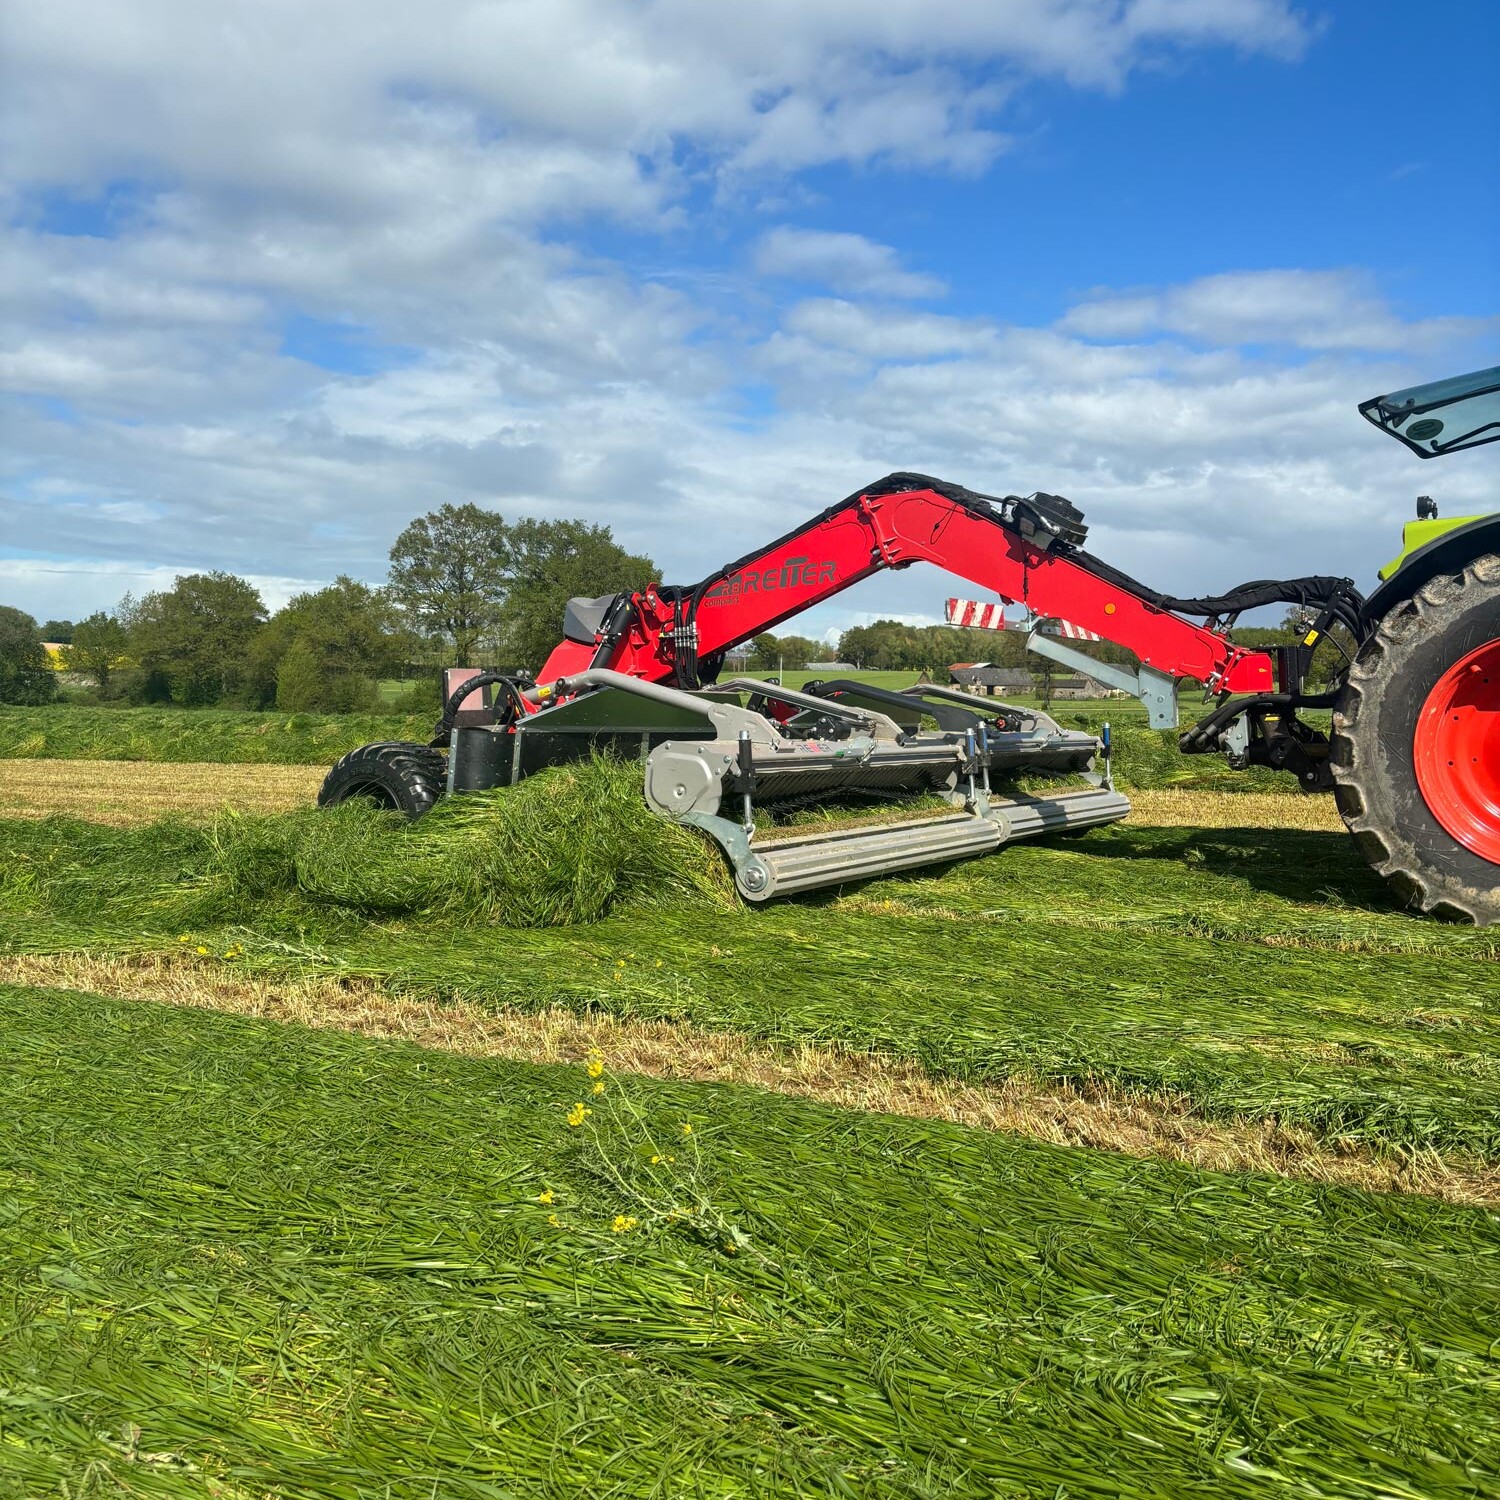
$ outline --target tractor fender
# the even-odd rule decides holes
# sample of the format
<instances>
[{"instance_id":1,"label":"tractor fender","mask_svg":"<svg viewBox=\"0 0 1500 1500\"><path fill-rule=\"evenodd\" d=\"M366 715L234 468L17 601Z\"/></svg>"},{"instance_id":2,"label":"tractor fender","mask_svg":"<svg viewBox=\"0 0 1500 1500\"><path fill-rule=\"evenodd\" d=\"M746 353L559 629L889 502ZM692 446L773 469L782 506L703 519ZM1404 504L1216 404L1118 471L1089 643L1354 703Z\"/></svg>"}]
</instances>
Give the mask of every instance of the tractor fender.
<instances>
[{"instance_id":1,"label":"tractor fender","mask_svg":"<svg viewBox=\"0 0 1500 1500\"><path fill-rule=\"evenodd\" d=\"M1366 640L1389 610L1411 598L1434 578L1444 574L1460 574L1471 561L1487 553L1500 553L1500 514L1481 517L1451 530L1408 555L1395 573L1369 596L1363 607L1361 636Z\"/></svg>"}]
</instances>

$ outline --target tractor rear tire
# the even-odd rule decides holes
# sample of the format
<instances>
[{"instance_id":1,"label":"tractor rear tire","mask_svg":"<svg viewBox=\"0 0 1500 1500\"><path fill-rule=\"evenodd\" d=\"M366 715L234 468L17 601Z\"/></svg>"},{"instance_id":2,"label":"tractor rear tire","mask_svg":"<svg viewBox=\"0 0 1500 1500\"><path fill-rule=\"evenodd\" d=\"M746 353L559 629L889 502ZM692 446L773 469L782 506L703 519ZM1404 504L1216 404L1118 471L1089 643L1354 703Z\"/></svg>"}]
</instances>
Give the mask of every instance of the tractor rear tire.
<instances>
[{"instance_id":1,"label":"tractor rear tire","mask_svg":"<svg viewBox=\"0 0 1500 1500\"><path fill-rule=\"evenodd\" d=\"M1410 909L1482 925L1500 921L1500 675L1500 556L1484 554L1457 575L1439 576L1389 612L1359 653L1334 714L1330 759L1338 808L1361 853Z\"/></svg>"},{"instance_id":2,"label":"tractor rear tire","mask_svg":"<svg viewBox=\"0 0 1500 1500\"><path fill-rule=\"evenodd\" d=\"M446 761L441 752L426 745L402 742L369 743L345 755L330 769L317 798L319 806L332 806L353 799L365 799L415 819L425 814L446 791Z\"/></svg>"}]
</instances>

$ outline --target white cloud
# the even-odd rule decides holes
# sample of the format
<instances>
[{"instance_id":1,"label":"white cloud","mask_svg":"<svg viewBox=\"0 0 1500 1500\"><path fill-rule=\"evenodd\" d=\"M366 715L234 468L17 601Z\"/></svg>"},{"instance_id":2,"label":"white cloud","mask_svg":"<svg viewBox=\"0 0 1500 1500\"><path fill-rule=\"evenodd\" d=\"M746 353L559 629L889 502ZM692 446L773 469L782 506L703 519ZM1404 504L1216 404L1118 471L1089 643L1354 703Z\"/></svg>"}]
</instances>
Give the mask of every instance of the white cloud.
<instances>
[{"instance_id":1,"label":"white cloud","mask_svg":"<svg viewBox=\"0 0 1500 1500\"><path fill-rule=\"evenodd\" d=\"M424 6L324 0L314 9L277 0L227 0L208 7L188 0L57 0L9 10L6 40L9 82L0 111L0 151L23 180L93 184L124 176L171 174L189 187L296 193L303 200L367 214L418 202L456 214L464 200L512 216L583 206L646 212L673 190L675 149L684 141L734 169L788 170L820 162L876 159L970 171L981 168L1005 142L982 118L1003 99L1003 88L972 73L988 65L1110 89L1164 48L1224 45L1286 57L1297 53L1309 30L1285 0L835 0L764 0L753 8L702 4L700 0L435 0Z\"/></svg>"},{"instance_id":2,"label":"white cloud","mask_svg":"<svg viewBox=\"0 0 1500 1500\"><path fill-rule=\"evenodd\" d=\"M81 619L98 610L112 610L128 592L138 598L149 592L171 589L177 575L191 570L141 566L113 561L88 560L20 559L0 557L0 597L13 607L21 609L41 622L51 618ZM269 611L275 612L295 594L320 588L327 582L270 575L242 574L260 593ZM64 603L68 610L58 613Z\"/></svg>"},{"instance_id":3,"label":"white cloud","mask_svg":"<svg viewBox=\"0 0 1500 1500\"><path fill-rule=\"evenodd\" d=\"M1212 275L1178 286L1142 292L1108 293L1073 308L1059 326L1086 337L1125 338L1164 332L1218 345L1281 344L1317 350L1416 350L1436 347L1483 331L1485 320L1446 318L1404 322L1365 274L1349 270L1273 269Z\"/></svg>"},{"instance_id":4,"label":"white cloud","mask_svg":"<svg viewBox=\"0 0 1500 1500\"><path fill-rule=\"evenodd\" d=\"M793 306L784 320L784 332L871 360L918 359L972 352L994 344L995 333L985 321L866 306L838 299L813 299Z\"/></svg>"},{"instance_id":5,"label":"white cloud","mask_svg":"<svg viewBox=\"0 0 1500 1500\"><path fill-rule=\"evenodd\" d=\"M222 566L261 581L271 599L342 572L379 579L391 539L415 512L474 498L512 513L590 516L659 559L671 582L695 578L889 469L922 468L992 491L1060 490L1088 510L1101 553L1169 588L1203 588L1289 567L1366 569L1387 551L1420 479L1352 411L1356 399L1433 373L1413 362L1466 331L1458 319L1410 323L1352 272L1239 273L1168 288L1098 294L1050 329L890 306L943 292L942 283L873 238L782 226L751 252L756 272L828 288L780 315L745 289L631 274L586 252L579 224L602 217L672 236L701 205L796 191L787 174L825 162L974 173L1007 148L1006 101L1028 76L1111 90L1170 50L1212 45L1294 57L1309 29L1282 0L777 0L742 8L682 0L437 0L424 8L371 2L58 0L10 10L0 143L16 225L0 242L0 415L12 453L0 463L0 542L62 563L4 560L0 591L42 615L75 614L186 572ZM859 613L936 616L948 583L919 571L888 577L800 625L815 634ZM111 238L44 233L43 199L121 184ZM290 314L343 328L373 373L320 366L282 351ZM1460 464L1442 477L1446 510L1460 509L1479 481Z\"/></svg>"},{"instance_id":6,"label":"white cloud","mask_svg":"<svg viewBox=\"0 0 1500 1500\"><path fill-rule=\"evenodd\" d=\"M902 299L923 299L943 295L947 286L940 278L904 269L898 252L888 245L878 244L859 234L818 231L780 225L763 236L755 249L754 268L759 275L820 283L838 292Z\"/></svg>"}]
</instances>

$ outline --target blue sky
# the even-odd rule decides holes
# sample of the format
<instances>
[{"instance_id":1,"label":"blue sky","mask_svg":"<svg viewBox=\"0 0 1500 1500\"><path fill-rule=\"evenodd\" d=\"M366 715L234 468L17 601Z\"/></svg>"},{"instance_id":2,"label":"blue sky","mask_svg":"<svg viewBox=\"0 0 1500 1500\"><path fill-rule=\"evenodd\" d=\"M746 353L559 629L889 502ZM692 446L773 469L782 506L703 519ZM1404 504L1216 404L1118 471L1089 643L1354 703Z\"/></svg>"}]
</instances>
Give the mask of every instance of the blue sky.
<instances>
[{"instance_id":1,"label":"blue sky","mask_svg":"<svg viewBox=\"0 0 1500 1500\"><path fill-rule=\"evenodd\" d=\"M892 467L925 469L984 490L1064 492L1089 513L1096 551L1167 589L1200 592L1271 572L1348 571L1368 579L1422 490L1453 511L1494 508L1493 449L1426 466L1360 423L1353 403L1375 392L1498 361L1500 5L1461 0L1426 7L1271 0L774 0L753 10L669 0L440 0L418 12L390 4L60 0L14 13L0 107L4 265L0 367L0 598L43 616L77 616L185 572L220 566L253 577L273 604L342 572L379 582L390 541L412 515L448 500L607 522L674 580L696 577ZM867 584L804 622L818 634L885 613L936 618L948 580L907 574Z\"/></svg>"}]
</instances>

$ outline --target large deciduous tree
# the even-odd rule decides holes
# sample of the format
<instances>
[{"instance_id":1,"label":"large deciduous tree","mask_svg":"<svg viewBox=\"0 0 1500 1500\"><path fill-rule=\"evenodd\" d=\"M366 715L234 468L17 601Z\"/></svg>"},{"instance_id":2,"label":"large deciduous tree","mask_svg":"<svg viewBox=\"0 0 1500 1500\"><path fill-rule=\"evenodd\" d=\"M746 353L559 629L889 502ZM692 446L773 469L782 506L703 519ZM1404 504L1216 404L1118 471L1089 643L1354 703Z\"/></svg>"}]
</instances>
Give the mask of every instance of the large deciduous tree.
<instances>
[{"instance_id":1,"label":"large deciduous tree","mask_svg":"<svg viewBox=\"0 0 1500 1500\"><path fill-rule=\"evenodd\" d=\"M470 503L459 506L448 504L412 521L398 537L390 552L389 586L392 598L424 634L445 636L451 643L458 663L471 664L482 640L495 630L507 591L511 560L508 528L499 514Z\"/></svg>"},{"instance_id":2,"label":"large deciduous tree","mask_svg":"<svg viewBox=\"0 0 1500 1500\"><path fill-rule=\"evenodd\" d=\"M259 592L243 579L221 572L179 576L171 590L146 595L134 609L130 643L150 685L183 706L214 704L239 692L245 682L249 645L267 616Z\"/></svg>"},{"instance_id":3,"label":"large deciduous tree","mask_svg":"<svg viewBox=\"0 0 1500 1500\"><path fill-rule=\"evenodd\" d=\"M658 575L652 559L628 553L616 543L607 527L572 520L554 521L523 520L510 528L510 582L499 618L501 651L507 664L538 669L561 638L562 615L569 598L641 590Z\"/></svg>"},{"instance_id":4,"label":"large deciduous tree","mask_svg":"<svg viewBox=\"0 0 1500 1500\"><path fill-rule=\"evenodd\" d=\"M31 706L50 702L56 696L56 682L35 621L31 616L14 607L0 606L0 703Z\"/></svg>"}]
</instances>

